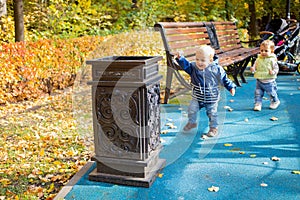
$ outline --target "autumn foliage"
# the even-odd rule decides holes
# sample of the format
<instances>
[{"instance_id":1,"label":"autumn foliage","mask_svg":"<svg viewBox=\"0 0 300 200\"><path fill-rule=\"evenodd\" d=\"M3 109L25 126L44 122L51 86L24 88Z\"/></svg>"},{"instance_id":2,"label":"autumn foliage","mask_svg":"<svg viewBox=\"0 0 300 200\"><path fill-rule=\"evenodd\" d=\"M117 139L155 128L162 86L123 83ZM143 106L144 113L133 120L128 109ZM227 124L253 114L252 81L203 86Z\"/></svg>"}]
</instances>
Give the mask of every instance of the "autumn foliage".
<instances>
[{"instance_id":1,"label":"autumn foliage","mask_svg":"<svg viewBox=\"0 0 300 200\"><path fill-rule=\"evenodd\" d=\"M86 37L65 40L61 39L51 40L44 39L36 42L24 42L3 44L0 48L0 74L1 78L0 83L0 104L4 104L7 102L15 102L25 100L30 100L38 97L44 93L50 93L56 89L63 89L73 84L78 70L82 65L87 55L94 50L103 39L102 37L95 37L90 36Z\"/></svg>"}]
</instances>

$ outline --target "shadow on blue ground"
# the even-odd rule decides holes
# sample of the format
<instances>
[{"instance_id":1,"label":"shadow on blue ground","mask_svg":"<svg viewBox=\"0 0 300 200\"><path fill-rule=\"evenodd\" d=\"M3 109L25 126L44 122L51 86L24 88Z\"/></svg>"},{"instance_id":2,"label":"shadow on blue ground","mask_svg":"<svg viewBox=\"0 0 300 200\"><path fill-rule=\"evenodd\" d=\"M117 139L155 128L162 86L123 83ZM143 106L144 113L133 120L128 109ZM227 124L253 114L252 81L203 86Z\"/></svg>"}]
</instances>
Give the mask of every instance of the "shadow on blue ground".
<instances>
[{"instance_id":1,"label":"shadow on blue ground","mask_svg":"<svg viewBox=\"0 0 300 200\"><path fill-rule=\"evenodd\" d=\"M207 118L204 111L200 111L198 128L186 133L180 131L187 121L186 110L188 105L161 105L161 122L162 130L167 130L168 132L160 136L164 147L160 155L161 158L165 158L167 162L166 166L150 188L143 188L117 185L88 181L88 175L95 167L95 163L84 175L67 195L64 199L105 199L109 200L126 199L168 199L172 200L203 199L245 199L249 200L266 199L278 200L293 199L300 199L300 175L292 174L292 170L300 170L300 142L299 138L300 126L299 114L300 110L300 77L290 74L278 76L279 97L282 105L276 110L269 110L269 99L264 99L262 112L253 112L253 101L255 81L252 77L248 77L248 83L237 89L236 96L222 99L219 108L221 121L220 128L220 135L216 138L202 140L201 135L207 131ZM217 192L209 192L208 188L213 185L221 189ZM271 161L272 156L280 157L280 161ZM232 107L233 111L227 112L224 105ZM175 126L172 130L165 124L171 123ZM277 117L277 121L269 120L273 117ZM264 182L268 187L260 186Z\"/></svg>"}]
</instances>

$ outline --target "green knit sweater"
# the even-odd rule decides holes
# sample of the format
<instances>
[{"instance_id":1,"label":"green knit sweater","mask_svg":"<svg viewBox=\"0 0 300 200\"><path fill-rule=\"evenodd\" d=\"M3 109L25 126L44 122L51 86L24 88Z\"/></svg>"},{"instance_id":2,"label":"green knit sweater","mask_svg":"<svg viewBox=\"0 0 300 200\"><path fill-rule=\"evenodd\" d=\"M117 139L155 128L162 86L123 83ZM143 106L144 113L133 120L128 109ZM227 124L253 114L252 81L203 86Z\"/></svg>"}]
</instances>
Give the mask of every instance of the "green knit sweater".
<instances>
[{"instance_id":1,"label":"green knit sweater","mask_svg":"<svg viewBox=\"0 0 300 200\"><path fill-rule=\"evenodd\" d=\"M273 70L274 63L278 62L275 54L273 54L267 57L263 57L260 55L258 55L258 57L256 60L254 77L257 79L263 80L266 79L274 79L278 76L277 75L276 73L272 75L269 72L269 70Z\"/></svg>"}]
</instances>

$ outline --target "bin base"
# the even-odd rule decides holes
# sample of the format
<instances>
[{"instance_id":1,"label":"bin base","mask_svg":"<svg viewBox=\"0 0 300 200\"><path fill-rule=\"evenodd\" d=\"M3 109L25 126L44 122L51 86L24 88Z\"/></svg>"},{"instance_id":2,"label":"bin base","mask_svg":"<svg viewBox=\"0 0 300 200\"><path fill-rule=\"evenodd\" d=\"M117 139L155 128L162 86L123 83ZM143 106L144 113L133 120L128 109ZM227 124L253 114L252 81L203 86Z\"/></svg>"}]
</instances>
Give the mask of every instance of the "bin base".
<instances>
[{"instance_id":1,"label":"bin base","mask_svg":"<svg viewBox=\"0 0 300 200\"><path fill-rule=\"evenodd\" d=\"M116 175L97 172L97 168L92 171L89 175L89 180L94 181L110 183L124 185L141 187L145 187L149 188L152 184L156 178L158 173L164 168L166 162L165 159L158 159L155 165L151 170L148 175L144 178L135 177L129 176Z\"/></svg>"}]
</instances>

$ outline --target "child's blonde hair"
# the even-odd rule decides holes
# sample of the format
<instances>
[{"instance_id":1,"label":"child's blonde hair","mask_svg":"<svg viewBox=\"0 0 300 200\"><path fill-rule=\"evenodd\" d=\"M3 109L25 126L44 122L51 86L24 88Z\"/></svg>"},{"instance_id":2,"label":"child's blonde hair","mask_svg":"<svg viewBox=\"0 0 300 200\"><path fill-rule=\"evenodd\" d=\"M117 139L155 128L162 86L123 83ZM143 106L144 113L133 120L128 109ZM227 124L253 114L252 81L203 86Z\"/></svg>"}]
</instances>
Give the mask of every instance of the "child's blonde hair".
<instances>
[{"instance_id":1,"label":"child's blonde hair","mask_svg":"<svg viewBox=\"0 0 300 200\"><path fill-rule=\"evenodd\" d=\"M197 55L198 53L205 56L209 56L212 62L215 52L215 51L211 46L207 45L202 45L204 46L200 46L198 50L196 52Z\"/></svg>"},{"instance_id":2,"label":"child's blonde hair","mask_svg":"<svg viewBox=\"0 0 300 200\"><path fill-rule=\"evenodd\" d=\"M272 53L274 53L275 45L273 41L271 40L266 40L262 42L260 46L261 47L263 47L271 50Z\"/></svg>"}]
</instances>

